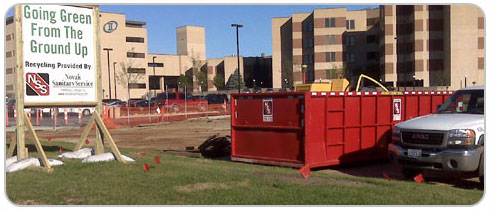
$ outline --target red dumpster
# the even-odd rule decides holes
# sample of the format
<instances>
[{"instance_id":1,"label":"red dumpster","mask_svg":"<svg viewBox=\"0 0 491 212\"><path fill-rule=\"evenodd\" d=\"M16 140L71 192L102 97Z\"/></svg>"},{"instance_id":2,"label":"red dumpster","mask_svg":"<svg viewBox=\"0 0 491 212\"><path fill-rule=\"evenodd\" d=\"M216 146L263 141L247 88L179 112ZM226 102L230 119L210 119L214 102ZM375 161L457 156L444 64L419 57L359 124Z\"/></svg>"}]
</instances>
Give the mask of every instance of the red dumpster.
<instances>
[{"instance_id":1,"label":"red dumpster","mask_svg":"<svg viewBox=\"0 0 491 212\"><path fill-rule=\"evenodd\" d=\"M326 166L387 158L387 145L390 141L392 128L396 123L413 118L435 112L438 105L443 103L452 93L444 91L416 91L414 92L405 92L400 95L385 95L379 92L295 92L236 94L232 94L232 118L231 122L232 150L231 154L232 160L253 163L309 168Z\"/></svg>"}]
</instances>

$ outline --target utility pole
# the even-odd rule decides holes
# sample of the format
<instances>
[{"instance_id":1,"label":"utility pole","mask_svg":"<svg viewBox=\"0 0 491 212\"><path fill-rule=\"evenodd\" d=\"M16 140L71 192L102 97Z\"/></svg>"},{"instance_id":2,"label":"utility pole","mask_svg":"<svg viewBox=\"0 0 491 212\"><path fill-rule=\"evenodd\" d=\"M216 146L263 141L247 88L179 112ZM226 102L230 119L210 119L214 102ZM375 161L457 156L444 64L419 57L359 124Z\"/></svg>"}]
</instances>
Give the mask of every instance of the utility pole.
<instances>
[{"instance_id":1,"label":"utility pole","mask_svg":"<svg viewBox=\"0 0 491 212\"><path fill-rule=\"evenodd\" d=\"M107 60L108 74L109 90L109 99L112 99L111 88L111 84L110 67L110 59L109 52L114 50L111 48L103 48L104 51L107 51Z\"/></svg>"},{"instance_id":2,"label":"utility pole","mask_svg":"<svg viewBox=\"0 0 491 212\"><path fill-rule=\"evenodd\" d=\"M117 89L116 84L117 86L116 81L115 66L117 62L113 62L113 77L114 83L115 99L117 99Z\"/></svg>"},{"instance_id":3,"label":"utility pole","mask_svg":"<svg viewBox=\"0 0 491 212\"><path fill-rule=\"evenodd\" d=\"M244 26L240 24L232 24L231 26L236 28L236 32L237 48L237 60L238 68L237 66L238 74L238 93L240 93L241 84L240 75L240 61L239 44L239 32L238 28L242 28Z\"/></svg>"}]
</instances>

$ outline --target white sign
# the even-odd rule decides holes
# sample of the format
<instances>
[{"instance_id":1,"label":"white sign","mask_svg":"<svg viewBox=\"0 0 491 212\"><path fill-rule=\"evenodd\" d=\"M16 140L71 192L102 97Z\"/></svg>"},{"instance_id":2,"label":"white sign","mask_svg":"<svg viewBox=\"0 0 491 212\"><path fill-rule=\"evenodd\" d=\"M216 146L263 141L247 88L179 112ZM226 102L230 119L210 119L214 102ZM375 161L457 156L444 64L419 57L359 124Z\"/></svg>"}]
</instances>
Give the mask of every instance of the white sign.
<instances>
[{"instance_id":1,"label":"white sign","mask_svg":"<svg viewBox=\"0 0 491 212\"><path fill-rule=\"evenodd\" d=\"M399 121L401 120L402 108L402 103L401 99L393 99L393 121Z\"/></svg>"},{"instance_id":2,"label":"white sign","mask_svg":"<svg viewBox=\"0 0 491 212\"><path fill-rule=\"evenodd\" d=\"M273 99L271 98L267 98L263 99L263 122L273 122Z\"/></svg>"},{"instance_id":3,"label":"white sign","mask_svg":"<svg viewBox=\"0 0 491 212\"><path fill-rule=\"evenodd\" d=\"M22 5L22 25L24 82L24 98L26 103L43 103L96 102L96 75L94 43L94 18L92 9L67 6L51 5Z\"/></svg>"}]
</instances>

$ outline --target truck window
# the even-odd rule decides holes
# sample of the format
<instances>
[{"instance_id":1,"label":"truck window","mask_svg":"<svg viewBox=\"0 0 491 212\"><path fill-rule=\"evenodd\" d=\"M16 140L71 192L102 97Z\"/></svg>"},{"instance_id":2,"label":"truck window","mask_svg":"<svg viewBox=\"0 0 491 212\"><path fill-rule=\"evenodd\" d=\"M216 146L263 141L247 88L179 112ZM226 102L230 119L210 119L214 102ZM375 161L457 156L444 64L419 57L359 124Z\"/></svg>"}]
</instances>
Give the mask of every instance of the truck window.
<instances>
[{"instance_id":1,"label":"truck window","mask_svg":"<svg viewBox=\"0 0 491 212\"><path fill-rule=\"evenodd\" d=\"M484 114L484 90L461 90L463 91L458 91L451 96L439 109L438 113L459 113L480 114Z\"/></svg>"},{"instance_id":2,"label":"truck window","mask_svg":"<svg viewBox=\"0 0 491 212\"><path fill-rule=\"evenodd\" d=\"M172 100L176 99L176 94L174 93L169 93L168 95L168 99L172 99Z\"/></svg>"}]
</instances>

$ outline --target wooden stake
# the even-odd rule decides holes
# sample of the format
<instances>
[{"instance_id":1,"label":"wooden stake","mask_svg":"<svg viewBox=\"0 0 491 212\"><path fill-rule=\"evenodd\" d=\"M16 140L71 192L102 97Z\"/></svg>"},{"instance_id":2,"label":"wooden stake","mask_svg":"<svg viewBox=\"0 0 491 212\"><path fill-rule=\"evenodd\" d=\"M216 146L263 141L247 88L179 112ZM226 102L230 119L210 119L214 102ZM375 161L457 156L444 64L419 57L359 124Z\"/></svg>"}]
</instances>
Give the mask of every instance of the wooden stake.
<instances>
[{"instance_id":1,"label":"wooden stake","mask_svg":"<svg viewBox=\"0 0 491 212\"><path fill-rule=\"evenodd\" d=\"M8 149L6 157L8 158L13 156L13 154L15 150L16 145L16 141L15 139L10 141L9 149Z\"/></svg>"},{"instance_id":2,"label":"wooden stake","mask_svg":"<svg viewBox=\"0 0 491 212\"><path fill-rule=\"evenodd\" d=\"M95 119L94 115L92 115L88 122L87 126L85 127L79 140L79 142L76 146L74 150L75 151L79 150L83 147L84 143L84 142L87 138L90 131L93 125L94 125Z\"/></svg>"},{"instance_id":3,"label":"wooden stake","mask_svg":"<svg viewBox=\"0 0 491 212\"><path fill-rule=\"evenodd\" d=\"M28 128L31 132L34 138L34 143L38 153L41 155L41 159L44 165L44 167L48 168L52 168L51 167L49 164L48 160L44 151L37 135L32 125L30 120L27 117L27 113L24 112L24 116L26 119L27 126Z\"/></svg>"},{"instance_id":4,"label":"wooden stake","mask_svg":"<svg viewBox=\"0 0 491 212\"><path fill-rule=\"evenodd\" d=\"M108 138L109 141L111 146L112 151L116 157L117 160L121 162L126 164L126 161L123 159L121 154L111 135L110 134L98 112L94 110L94 114L95 120L98 126L101 130L105 137Z\"/></svg>"},{"instance_id":5,"label":"wooden stake","mask_svg":"<svg viewBox=\"0 0 491 212\"><path fill-rule=\"evenodd\" d=\"M49 167L50 168L46 167L33 166L29 166L28 169L33 170L40 171L48 173L52 173L54 170L53 168Z\"/></svg>"}]
</instances>

